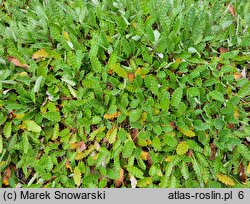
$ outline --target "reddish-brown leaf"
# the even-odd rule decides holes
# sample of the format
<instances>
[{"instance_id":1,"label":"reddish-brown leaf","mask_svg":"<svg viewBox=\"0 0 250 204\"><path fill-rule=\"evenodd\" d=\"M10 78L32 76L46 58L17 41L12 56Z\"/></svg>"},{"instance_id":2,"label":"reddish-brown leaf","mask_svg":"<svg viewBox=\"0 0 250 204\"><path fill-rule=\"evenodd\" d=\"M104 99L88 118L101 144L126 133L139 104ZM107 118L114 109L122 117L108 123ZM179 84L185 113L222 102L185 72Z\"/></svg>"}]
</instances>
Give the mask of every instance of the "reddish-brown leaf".
<instances>
[{"instance_id":1,"label":"reddish-brown leaf","mask_svg":"<svg viewBox=\"0 0 250 204\"><path fill-rule=\"evenodd\" d=\"M176 129L175 122L170 122L170 126L174 129Z\"/></svg>"},{"instance_id":2,"label":"reddish-brown leaf","mask_svg":"<svg viewBox=\"0 0 250 204\"><path fill-rule=\"evenodd\" d=\"M27 68L30 67L26 64L22 64L19 60L12 56L8 56L8 61L13 63L15 66L23 68Z\"/></svg>"},{"instance_id":3,"label":"reddish-brown leaf","mask_svg":"<svg viewBox=\"0 0 250 204\"><path fill-rule=\"evenodd\" d=\"M229 49L224 47L220 47L219 50L220 55L221 54L225 53L229 51Z\"/></svg>"},{"instance_id":4,"label":"reddish-brown leaf","mask_svg":"<svg viewBox=\"0 0 250 204\"><path fill-rule=\"evenodd\" d=\"M231 13L232 16L236 17L237 15L237 14L233 6L229 3L226 4L228 8L230 13Z\"/></svg>"},{"instance_id":5,"label":"reddish-brown leaf","mask_svg":"<svg viewBox=\"0 0 250 204\"><path fill-rule=\"evenodd\" d=\"M188 158L189 157L192 157L193 156L193 152L190 148L187 153Z\"/></svg>"},{"instance_id":6,"label":"reddish-brown leaf","mask_svg":"<svg viewBox=\"0 0 250 204\"><path fill-rule=\"evenodd\" d=\"M120 175L119 178L114 181L115 183L115 185L116 187L120 187L122 184L124 180L124 171L121 167L120 171Z\"/></svg>"},{"instance_id":7,"label":"reddish-brown leaf","mask_svg":"<svg viewBox=\"0 0 250 204\"><path fill-rule=\"evenodd\" d=\"M4 172L2 181L5 186L8 186L9 184L9 179L11 176L11 169L9 166Z\"/></svg>"},{"instance_id":8,"label":"reddish-brown leaf","mask_svg":"<svg viewBox=\"0 0 250 204\"><path fill-rule=\"evenodd\" d=\"M113 74L113 70L111 68L108 72L109 75L112 75Z\"/></svg>"},{"instance_id":9,"label":"reddish-brown leaf","mask_svg":"<svg viewBox=\"0 0 250 204\"><path fill-rule=\"evenodd\" d=\"M233 125L235 124L229 123L228 126L229 129L234 129L235 126Z\"/></svg>"},{"instance_id":10,"label":"reddish-brown leaf","mask_svg":"<svg viewBox=\"0 0 250 204\"><path fill-rule=\"evenodd\" d=\"M128 80L131 82L134 80L135 76L133 73L129 73L127 74L128 76Z\"/></svg>"}]
</instances>

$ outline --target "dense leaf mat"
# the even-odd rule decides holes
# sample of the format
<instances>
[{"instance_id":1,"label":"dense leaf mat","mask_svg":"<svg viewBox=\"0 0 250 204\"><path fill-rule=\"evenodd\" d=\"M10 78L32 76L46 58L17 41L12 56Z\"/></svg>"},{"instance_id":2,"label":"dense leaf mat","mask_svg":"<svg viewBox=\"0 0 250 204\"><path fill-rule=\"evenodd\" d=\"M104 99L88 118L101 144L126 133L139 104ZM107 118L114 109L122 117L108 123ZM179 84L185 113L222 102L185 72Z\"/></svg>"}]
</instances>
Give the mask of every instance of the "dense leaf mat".
<instances>
[{"instance_id":1,"label":"dense leaf mat","mask_svg":"<svg viewBox=\"0 0 250 204\"><path fill-rule=\"evenodd\" d=\"M250 107L249 56L250 36L250 1L184 0L116 0L91 0L31 0L27 1L11 0L2 0L1 4L0 23L0 186L5 187L177 187L250 187L250 140L249 113Z\"/></svg>"}]
</instances>

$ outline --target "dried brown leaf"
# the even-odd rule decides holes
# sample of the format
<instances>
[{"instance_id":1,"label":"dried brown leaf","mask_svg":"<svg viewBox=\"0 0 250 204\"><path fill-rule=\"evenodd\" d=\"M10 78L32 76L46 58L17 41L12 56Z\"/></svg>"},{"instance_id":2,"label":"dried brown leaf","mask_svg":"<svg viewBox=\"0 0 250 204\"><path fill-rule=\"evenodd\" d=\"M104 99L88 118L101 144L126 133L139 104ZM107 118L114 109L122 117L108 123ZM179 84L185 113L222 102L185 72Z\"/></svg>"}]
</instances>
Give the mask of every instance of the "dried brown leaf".
<instances>
[{"instance_id":1,"label":"dried brown leaf","mask_svg":"<svg viewBox=\"0 0 250 204\"><path fill-rule=\"evenodd\" d=\"M241 162L240 161L239 170L239 175L242 182L242 183L246 183L247 179L247 177L245 173L245 168L243 163Z\"/></svg>"},{"instance_id":2,"label":"dried brown leaf","mask_svg":"<svg viewBox=\"0 0 250 204\"><path fill-rule=\"evenodd\" d=\"M124 171L121 167L120 171L120 175L119 178L114 181L115 183L115 185L116 187L120 187L122 184L124 180Z\"/></svg>"},{"instance_id":3,"label":"dried brown leaf","mask_svg":"<svg viewBox=\"0 0 250 204\"><path fill-rule=\"evenodd\" d=\"M210 160L215 160L216 148L215 144L213 143L210 144L211 152Z\"/></svg>"},{"instance_id":4,"label":"dried brown leaf","mask_svg":"<svg viewBox=\"0 0 250 204\"><path fill-rule=\"evenodd\" d=\"M80 152L84 151L86 148L86 146L84 142L83 141L79 141L81 142L71 144L71 149L79 149Z\"/></svg>"},{"instance_id":5,"label":"dried brown leaf","mask_svg":"<svg viewBox=\"0 0 250 204\"><path fill-rule=\"evenodd\" d=\"M134 142L138 141L137 140L138 134L139 134L139 130L135 128L134 128L130 130L130 133Z\"/></svg>"}]
</instances>

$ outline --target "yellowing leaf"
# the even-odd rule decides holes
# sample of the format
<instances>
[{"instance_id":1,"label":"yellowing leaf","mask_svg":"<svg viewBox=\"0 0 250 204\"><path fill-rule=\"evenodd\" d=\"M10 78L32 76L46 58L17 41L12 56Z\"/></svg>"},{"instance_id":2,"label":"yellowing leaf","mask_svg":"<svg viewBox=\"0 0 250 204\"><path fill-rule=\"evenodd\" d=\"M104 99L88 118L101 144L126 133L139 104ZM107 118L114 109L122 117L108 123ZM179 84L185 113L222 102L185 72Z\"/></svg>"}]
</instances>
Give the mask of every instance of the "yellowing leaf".
<instances>
[{"instance_id":1,"label":"yellowing leaf","mask_svg":"<svg viewBox=\"0 0 250 204\"><path fill-rule=\"evenodd\" d=\"M79 149L80 153L81 152L86 149L86 146L84 142L82 141L81 141L77 143L72 143L71 145L71 149L75 149L73 150L78 149Z\"/></svg>"},{"instance_id":2,"label":"yellowing leaf","mask_svg":"<svg viewBox=\"0 0 250 204\"><path fill-rule=\"evenodd\" d=\"M147 140L147 145L151 145L152 143L152 141L151 140Z\"/></svg>"},{"instance_id":3,"label":"yellowing leaf","mask_svg":"<svg viewBox=\"0 0 250 204\"><path fill-rule=\"evenodd\" d=\"M239 112L237 107L235 108L234 109L234 117L238 119L239 117Z\"/></svg>"},{"instance_id":4,"label":"yellowing leaf","mask_svg":"<svg viewBox=\"0 0 250 204\"><path fill-rule=\"evenodd\" d=\"M25 114L23 113L19 113L21 114L16 114L16 119L22 119L23 118Z\"/></svg>"},{"instance_id":5,"label":"yellowing leaf","mask_svg":"<svg viewBox=\"0 0 250 204\"><path fill-rule=\"evenodd\" d=\"M183 155L187 152L189 148L188 144L184 141L185 142L180 142L177 147L176 151L178 155Z\"/></svg>"},{"instance_id":6,"label":"yellowing leaf","mask_svg":"<svg viewBox=\"0 0 250 204\"><path fill-rule=\"evenodd\" d=\"M6 164L6 161L1 161L0 164L0 168Z\"/></svg>"},{"instance_id":7,"label":"yellowing leaf","mask_svg":"<svg viewBox=\"0 0 250 204\"><path fill-rule=\"evenodd\" d=\"M75 159L77 160L80 160L86 157L93 151L94 151L95 148L94 145L90 145L88 149L83 151L84 152L80 152L76 155Z\"/></svg>"},{"instance_id":8,"label":"yellowing leaf","mask_svg":"<svg viewBox=\"0 0 250 204\"><path fill-rule=\"evenodd\" d=\"M69 168L72 173L72 168L69 161L67 160L66 164L65 165L65 166L68 170Z\"/></svg>"},{"instance_id":9,"label":"yellowing leaf","mask_svg":"<svg viewBox=\"0 0 250 204\"><path fill-rule=\"evenodd\" d=\"M247 167L247 173L250 174L250 161Z\"/></svg>"},{"instance_id":10,"label":"yellowing leaf","mask_svg":"<svg viewBox=\"0 0 250 204\"><path fill-rule=\"evenodd\" d=\"M141 154L141 156L140 156L142 160L147 160L148 158L148 152L144 151L142 151Z\"/></svg>"},{"instance_id":11,"label":"yellowing leaf","mask_svg":"<svg viewBox=\"0 0 250 204\"><path fill-rule=\"evenodd\" d=\"M218 174L217 176L218 180L226 185L230 186L234 186L235 184L232 179L227 176L222 174Z\"/></svg>"},{"instance_id":12,"label":"yellowing leaf","mask_svg":"<svg viewBox=\"0 0 250 204\"><path fill-rule=\"evenodd\" d=\"M124 78L128 78L127 73L120 65L118 62L117 64L116 64L112 66L112 70L119 76Z\"/></svg>"},{"instance_id":13,"label":"yellowing leaf","mask_svg":"<svg viewBox=\"0 0 250 204\"><path fill-rule=\"evenodd\" d=\"M89 141L92 141L95 137L97 135L103 132L106 128L107 127L101 127L97 129L90 133L89 137Z\"/></svg>"},{"instance_id":14,"label":"yellowing leaf","mask_svg":"<svg viewBox=\"0 0 250 204\"><path fill-rule=\"evenodd\" d=\"M18 73L17 75L22 76L28 76L28 73L26 72L20 72L22 73Z\"/></svg>"},{"instance_id":15,"label":"yellowing leaf","mask_svg":"<svg viewBox=\"0 0 250 204\"><path fill-rule=\"evenodd\" d=\"M175 62L180 63L182 60L183 59L177 58L175 61Z\"/></svg>"},{"instance_id":16,"label":"yellowing leaf","mask_svg":"<svg viewBox=\"0 0 250 204\"><path fill-rule=\"evenodd\" d=\"M191 130L187 128L183 127L179 127L178 129L181 133L185 135L185 136L192 137L197 136L194 134L196 133Z\"/></svg>"},{"instance_id":17,"label":"yellowing leaf","mask_svg":"<svg viewBox=\"0 0 250 204\"><path fill-rule=\"evenodd\" d=\"M237 72L236 72L232 75L234 75L235 80L237 80L241 78L242 78L242 77L241 73Z\"/></svg>"},{"instance_id":18,"label":"yellowing leaf","mask_svg":"<svg viewBox=\"0 0 250 204\"><path fill-rule=\"evenodd\" d=\"M109 143L112 144L116 141L117 132L117 128L115 127L114 127L109 130L108 131L106 135L107 138Z\"/></svg>"},{"instance_id":19,"label":"yellowing leaf","mask_svg":"<svg viewBox=\"0 0 250 204\"><path fill-rule=\"evenodd\" d=\"M104 116L105 119L113 119L118 117L121 113L119 112L120 111L116 112L112 114L110 114L106 113Z\"/></svg>"},{"instance_id":20,"label":"yellowing leaf","mask_svg":"<svg viewBox=\"0 0 250 204\"><path fill-rule=\"evenodd\" d=\"M141 116L141 121L144 122L147 120L147 112L143 112Z\"/></svg>"},{"instance_id":21,"label":"yellowing leaf","mask_svg":"<svg viewBox=\"0 0 250 204\"><path fill-rule=\"evenodd\" d=\"M73 175L73 179L76 185L79 186L80 186L81 182L81 173L79 168L77 167L75 167Z\"/></svg>"},{"instance_id":22,"label":"yellowing leaf","mask_svg":"<svg viewBox=\"0 0 250 204\"><path fill-rule=\"evenodd\" d=\"M173 156L169 156L164 160L167 162L171 162L174 157Z\"/></svg>"},{"instance_id":23,"label":"yellowing leaf","mask_svg":"<svg viewBox=\"0 0 250 204\"><path fill-rule=\"evenodd\" d=\"M32 59L47 58L48 57L48 53L43 49L41 49L39 50L32 55Z\"/></svg>"},{"instance_id":24,"label":"yellowing leaf","mask_svg":"<svg viewBox=\"0 0 250 204\"><path fill-rule=\"evenodd\" d=\"M146 76L145 74L142 74L142 68L138 68L137 70L136 68L135 75L135 76L139 75L143 78L147 77Z\"/></svg>"},{"instance_id":25,"label":"yellowing leaf","mask_svg":"<svg viewBox=\"0 0 250 204\"><path fill-rule=\"evenodd\" d=\"M3 144L2 135L0 133L0 153L2 153L3 148Z\"/></svg>"},{"instance_id":26,"label":"yellowing leaf","mask_svg":"<svg viewBox=\"0 0 250 204\"><path fill-rule=\"evenodd\" d=\"M5 186L8 186L9 184L9 179L7 178L3 178L3 181L2 181Z\"/></svg>"},{"instance_id":27,"label":"yellowing leaf","mask_svg":"<svg viewBox=\"0 0 250 204\"><path fill-rule=\"evenodd\" d=\"M95 154L92 156L93 160L97 160L99 157L100 153L96 154Z\"/></svg>"},{"instance_id":28,"label":"yellowing leaf","mask_svg":"<svg viewBox=\"0 0 250 204\"><path fill-rule=\"evenodd\" d=\"M65 32L64 30L63 35L63 36L67 41L71 41L70 40L68 32Z\"/></svg>"}]
</instances>

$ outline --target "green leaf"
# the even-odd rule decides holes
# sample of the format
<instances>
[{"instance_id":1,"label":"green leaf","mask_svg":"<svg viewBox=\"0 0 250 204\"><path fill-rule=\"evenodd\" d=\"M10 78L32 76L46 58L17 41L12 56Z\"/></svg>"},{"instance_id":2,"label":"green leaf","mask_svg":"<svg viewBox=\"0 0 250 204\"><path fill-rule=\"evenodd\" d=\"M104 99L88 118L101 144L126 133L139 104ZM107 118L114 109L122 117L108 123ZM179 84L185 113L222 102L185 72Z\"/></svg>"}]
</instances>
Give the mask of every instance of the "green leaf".
<instances>
[{"instance_id":1,"label":"green leaf","mask_svg":"<svg viewBox=\"0 0 250 204\"><path fill-rule=\"evenodd\" d=\"M171 105L176 106L174 107L178 107L178 106L181 101L183 93L183 89L180 87L178 88L174 91L172 96L171 99Z\"/></svg>"},{"instance_id":2,"label":"green leaf","mask_svg":"<svg viewBox=\"0 0 250 204\"><path fill-rule=\"evenodd\" d=\"M195 87L192 87L187 89L187 94L192 97L197 96L201 95L200 94L200 93L199 89Z\"/></svg>"},{"instance_id":3,"label":"green leaf","mask_svg":"<svg viewBox=\"0 0 250 204\"><path fill-rule=\"evenodd\" d=\"M128 166L127 169L129 173L138 178L142 178L140 179L144 178L143 173L139 168L132 166Z\"/></svg>"},{"instance_id":4,"label":"green leaf","mask_svg":"<svg viewBox=\"0 0 250 204\"><path fill-rule=\"evenodd\" d=\"M74 181L77 186L80 186L81 182L81 172L79 168L77 167L76 166L74 170L73 177Z\"/></svg>"},{"instance_id":5,"label":"green leaf","mask_svg":"<svg viewBox=\"0 0 250 204\"><path fill-rule=\"evenodd\" d=\"M48 112L46 113L45 113L44 117L49 120L55 122L59 122L61 120L60 113L58 112Z\"/></svg>"},{"instance_id":6,"label":"green leaf","mask_svg":"<svg viewBox=\"0 0 250 204\"><path fill-rule=\"evenodd\" d=\"M176 138L172 137L174 136L169 135L165 135L164 138L164 142L171 147L175 147L176 146L178 142L177 142Z\"/></svg>"},{"instance_id":7,"label":"green leaf","mask_svg":"<svg viewBox=\"0 0 250 204\"><path fill-rule=\"evenodd\" d=\"M203 153L203 150L199 144L198 146L198 143L196 141L192 140L187 140L187 143L190 149L194 150L195 152L199 152Z\"/></svg>"},{"instance_id":8,"label":"green leaf","mask_svg":"<svg viewBox=\"0 0 250 204\"><path fill-rule=\"evenodd\" d=\"M168 111L169 109L170 99L170 95L168 92L164 94L162 98L160 103L160 107L161 107L163 111Z\"/></svg>"},{"instance_id":9,"label":"green leaf","mask_svg":"<svg viewBox=\"0 0 250 204\"><path fill-rule=\"evenodd\" d=\"M181 166L180 170L184 179L187 180L189 179L189 175L188 166L186 162L182 162L181 165Z\"/></svg>"},{"instance_id":10,"label":"green leaf","mask_svg":"<svg viewBox=\"0 0 250 204\"><path fill-rule=\"evenodd\" d=\"M234 50L230 52L226 52L222 54L221 55L220 57L227 59L232 59L236 57L238 55L239 51L240 50ZM227 21L229 23L233 23L231 21Z\"/></svg>"},{"instance_id":11,"label":"green leaf","mask_svg":"<svg viewBox=\"0 0 250 204\"><path fill-rule=\"evenodd\" d=\"M134 148L134 144L132 140L127 140L124 145L123 150L123 152L122 153L124 158L128 158L132 153Z\"/></svg>"},{"instance_id":12,"label":"green leaf","mask_svg":"<svg viewBox=\"0 0 250 204\"><path fill-rule=\"evenodd\" d=\"M160 139L157 137L155 137L152 142L152 146L157 150L160 151L162 150L161 143Z\"/></svg>"},{"instance_id":13,"label":"green leaf","mask_svg":"<svg viewBox=\"0 0 250 204\"><path fill-rule=\"evenodd\" d=\"M42 129L41 128L37 123L31 120L27 120L23 122L25 127L28 131L35 132L41 132Z\"/></svg>"},{"instance_id":14,"label":"green leaf","mask_svg":"<svg viewBox=\"0 0 250 204\"><path fill-rule=\"evenodd\" d=\"M211 91L209 94L212 98L218 101L223 102L224 102L224 98L223 94L217 91Z\"/></svg>"},{"instance_id":15,"label":"green leaf","mask_svg":"<svg viewBox=\"0 0 250 204\"><path fill-rule=\"evenodd\" d=\"M53 131L51 139L54 140L59 136L59 124L58 123L54 125Z\"/></svg>"},{"instance_id":16,"label":"green leaf","mask_svg":"<svg viewBox=\"0 0 250 204\"><path fill-rule=\"evenodd\" d=\"M137 182L137 186L141 188L143 188L151 184L152 182L152 178L150 177L146 177L141 179Z\"/></svg>"},{"instance_id":17,"label":"green leaf","mask_svg":"<svg viewBox=\"0 0 250 204\"><path fill-rule=\"evenodd\" d=\"M23 150L24 154L27 154L28 153L29 143L28 138L26 130L22 136L23 144Z\"/></svg>"},{"instance_id":18,"label":"green leaf","mask_svg":"<svg viewBox=\"0 0 250 204\"><path fill-rule=\"evenodd\" d=\"M130 117L129 118L130 122L134 122L138 121L141 115L142 111L143 110L135 110L130 113Z\"/></svg>"},{"instance_id":19,"label":"green leaf","mask_svg":"<svg viewBox=\"0 0 250 204\"><path fill-rule=\"evenodd\" d=\"M11 136L12 128L12 122L6 122L4 126L3 132L5 137L8 138Z\"/></svg>"},{"instance_id":20,"label":"green leaf","mask_svg":"<svg viewBox=\"0 0 250 204\"><path fill-rule=\"evenodd\" d=\"M179 183L177 178L173 175L172 174L170 181L169 189L170 188L178 188L179 187Z\"/></svg>"},{"instance_id":21,"label":"green leaf","mask_svg":"<svg viewBox=\"0 0 250 204\"><path fill-rule=\"evenodd\" d=\"M203 185L203 180L201 172L201 168L199 164L195 158L193 157L192 161L194 172L196 173L197 177L200 182L201 187L203 187L204 183Z\"/></svg>"},{"instance_id":22,"label":"green leaf","mask_svg":"<svg viewBox=\"0 0 250 204\"><path fill-rule=\"evenodd\" d=\"M44 80L43 76L39 76L36 80L35 87L34 85L34 90L35 94L37 92L39 92L41 86Z\"/></svg>"},{"instance_id":23,"label":"green leaf","mask_svg":"<svg viewBox=\"0 0 250 204\"><path fill-rule=\"evenodd\" d=\"M108 131L106 135L107 138L109 143L112 144L116 141L117 133L117 129L118 128L114 127L109 130Z\"/></svg>"},{"instance_id":24,"label":"green leaf","mask_svg":"<svg viewBox=\"0 0 250 204\"><path fill-rule=\"evenodd\" d=\"M103 127L101 127L97 129L90 133L89 137L89 141L93 141L96 136L97 135L103 132L106 128L104 125Z\"/></svg>"},{"instance_id":25,"label":"green leaf","mask_svg":"<svg viewBox=\"0 0 250 204\"><path fill-rule=\"evenodd\" d=\"M238 92L238 96L242 98L247 97L245 96L250 96L250 82L246 83L243 87L242 86Z\"/></svg>"},{"instance_id":26,"label":"green leaf","mask_svg":"<svg viewBox=\"0 0 250 204\"><path fill-rule=\"evenodd\" d=\"M115 65L112 67L112 70L119 76L125 78L127 78L127 72L121 67L119 63Z\"/></svg>"}]
</instances>

